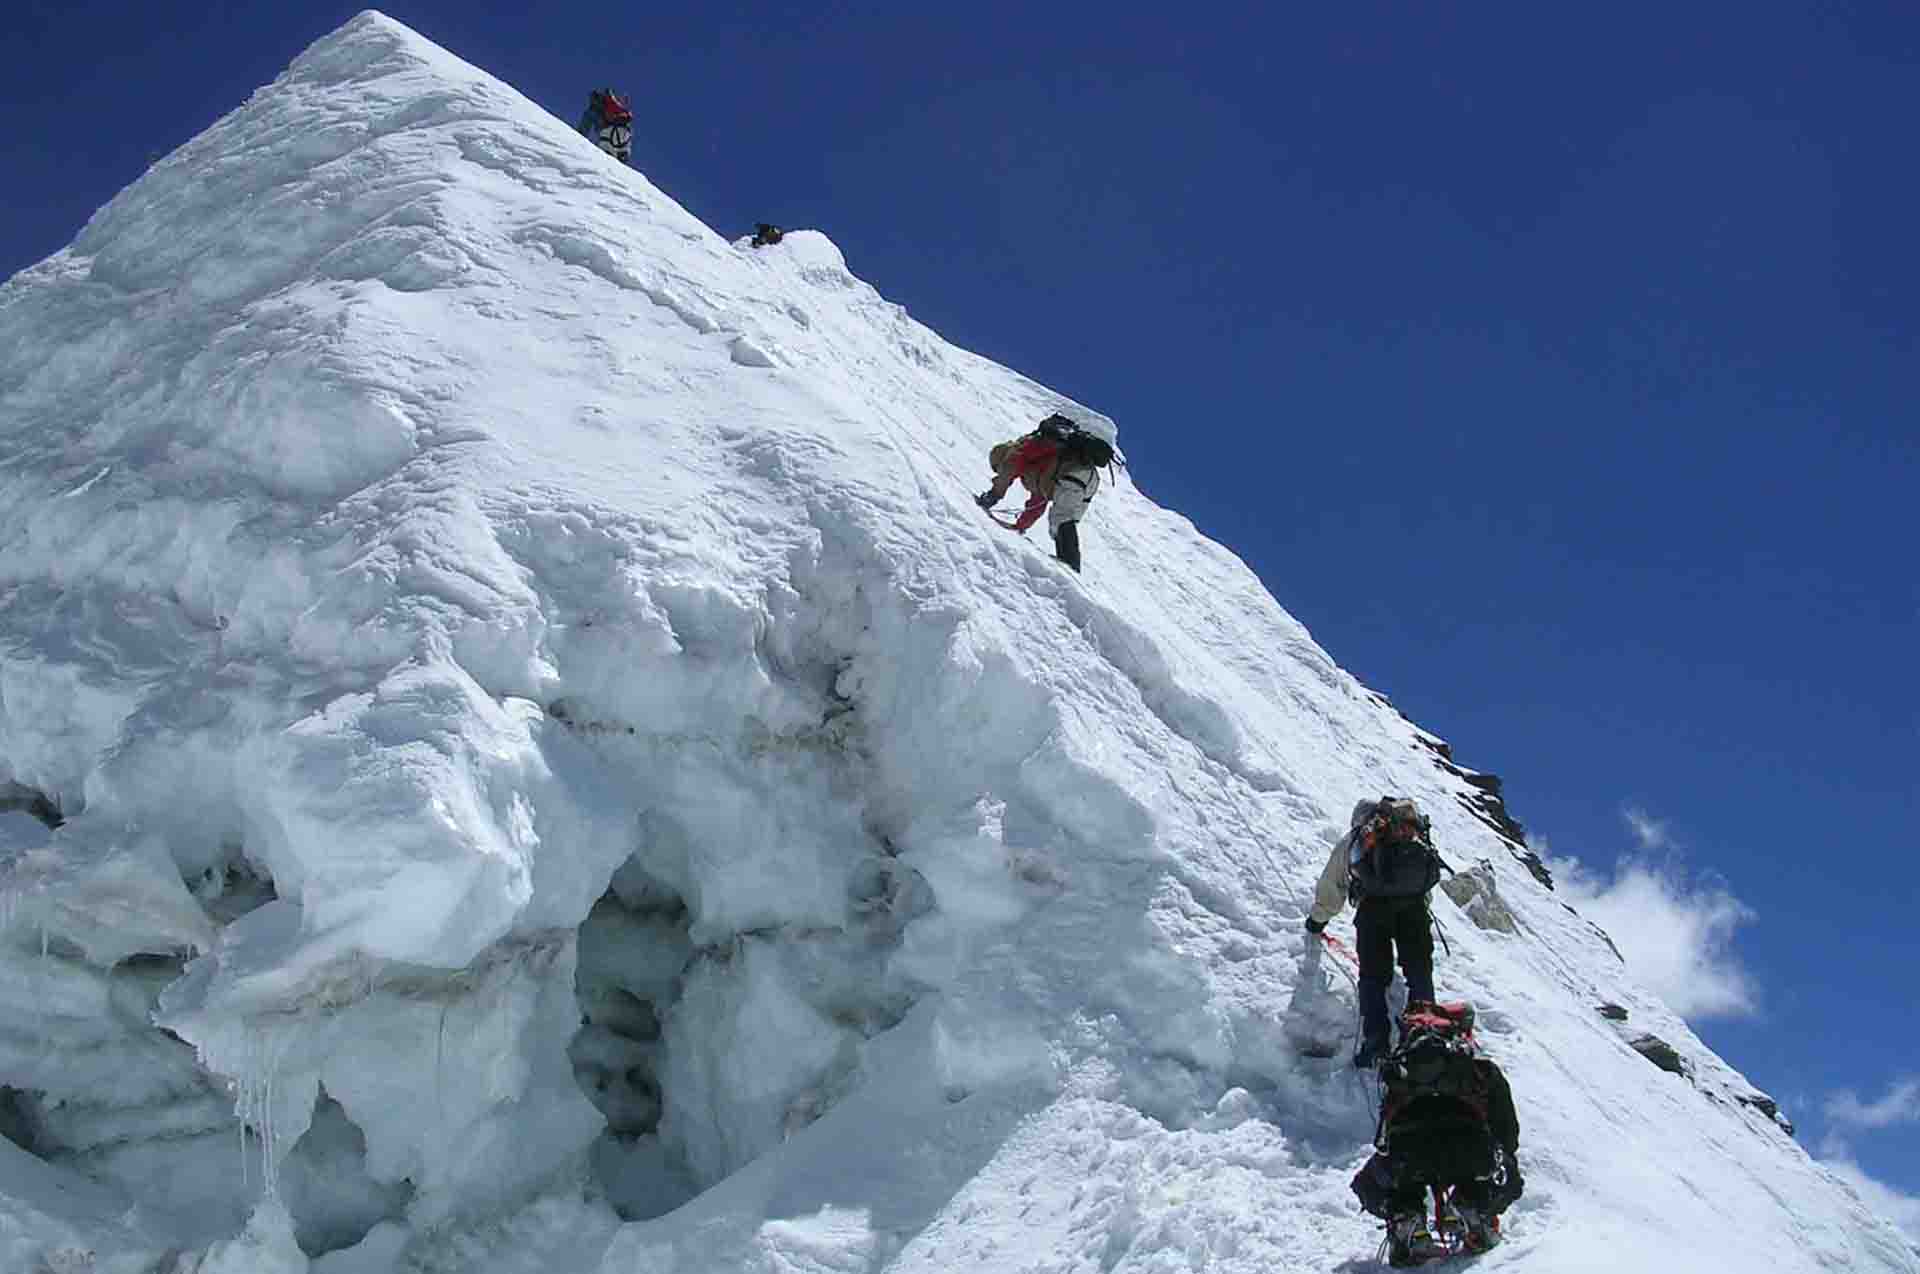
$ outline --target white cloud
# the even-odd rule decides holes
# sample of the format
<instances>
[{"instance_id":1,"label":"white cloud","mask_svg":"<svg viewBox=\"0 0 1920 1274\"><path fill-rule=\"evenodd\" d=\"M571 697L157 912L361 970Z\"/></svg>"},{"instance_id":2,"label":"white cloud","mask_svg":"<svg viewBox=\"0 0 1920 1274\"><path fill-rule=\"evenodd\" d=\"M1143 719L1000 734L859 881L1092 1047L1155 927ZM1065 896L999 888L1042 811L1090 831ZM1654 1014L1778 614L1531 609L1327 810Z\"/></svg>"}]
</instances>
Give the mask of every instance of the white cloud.
<instances>
[{"instance_id":1,"label":"white cloud","mask_svg":"<svg viewBox=\"0 0 1920 1274\"><path fill-rule=\"evenodd\" d=\"M1901 1123L1920 1122L1920 1077L1907 1077L1892 1083L1884 1097L1870 1103L1862 1101L1854 1090L1841 1090L1828 1100L1824 1109L1828 1119L1835 1123L1863 1129L1882 1129Z\"/></svg>"},{"instance_id":2,"label":"white cloud","mask_svg":"<svg viewBox=\"0 0 1920 1274\"><path fill-rule=\"evenodd\" d=\"M1871 1177L1860 1167L1843 1141L1829 1135L1820 1148L1821 1163L1850 1186L1871 1211L1889 1221L1899 1230L1916 1252L1920 1254L1920 1196L1909 1194Z\"/></svg>"},{"instance_id":3,"label":"white cloud","mask_svg":"<svg viewBox=\"0 0 1920 1274\"><path fill-rule=\"evenodd\" d=\"M1733 895L1721 881L1690 877L1676 861L1663 865L1630 859L1622 860L1610 881L1595 877L1574 860L1560 859L1551 864L1557 879L1580 911L1607 931L1633 973L1655 991L1679 1014L1687 1019L1745 1016L1757 1011L1754 981L1732 951L1732 938L1738 927L1755 919L1755 913ZM1648 818L1648 826L1665 837L1665 824Z\"/></svg>"},{"instance_id":4,"label":"white cloud","mask_svg":"<svg viewBox=\"0 0 1920 1274\"><path fill-rule=\"evenodd\" d=\"M1626 805L1621 812L1639 847L1644 853L1671 848L1674 844L1668 821L1653 817L1644 808L1634 805Z\"/></svg>"}]
</instances>

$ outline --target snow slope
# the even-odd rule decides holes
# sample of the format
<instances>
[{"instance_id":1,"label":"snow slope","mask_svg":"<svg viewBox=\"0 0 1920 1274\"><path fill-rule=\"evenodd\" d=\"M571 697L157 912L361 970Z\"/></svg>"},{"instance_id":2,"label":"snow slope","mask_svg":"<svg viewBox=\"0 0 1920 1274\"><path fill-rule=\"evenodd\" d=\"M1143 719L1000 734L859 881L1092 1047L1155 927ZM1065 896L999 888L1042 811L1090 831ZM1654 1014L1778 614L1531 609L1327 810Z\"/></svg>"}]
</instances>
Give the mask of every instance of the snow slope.
<instances>
[{"instance_id":1,"label":"snow slope","mask_svg":"<svg viewBox=\"0 0 1920 1274\"><path fill-rule=\"evenodd\" d=\"M1301 1056L1300 1041L1346 1049L1351 989L1302 942L1308 887L1357 796L1412 793L1469 881L1435 903L1451 943L1439 985L1480 1005L1487 1046L1514 1080L1529 1190L1483 1269L1920 1270L1920 1256L1793 1143L1761 1098L1623 970L1608 941L1537 880L1487 784L1335 665L1238 560L1118 476L1093 504L1080 577L976 510L987 448L1054 409L1093 412L939 339L859 279L817 231L761 251L726 242L517 93L378 14L362 14L100 211L69 248L0 288L0 992L0 1268L214 1271L1254 1271L1367 1270L1379 1234L1346 1192L1372 1132L1371 1093L1337 1060ZM1646 1033L1674 1046L1676 1075L1628 1045Z\"/></svg>"}]
</instances>

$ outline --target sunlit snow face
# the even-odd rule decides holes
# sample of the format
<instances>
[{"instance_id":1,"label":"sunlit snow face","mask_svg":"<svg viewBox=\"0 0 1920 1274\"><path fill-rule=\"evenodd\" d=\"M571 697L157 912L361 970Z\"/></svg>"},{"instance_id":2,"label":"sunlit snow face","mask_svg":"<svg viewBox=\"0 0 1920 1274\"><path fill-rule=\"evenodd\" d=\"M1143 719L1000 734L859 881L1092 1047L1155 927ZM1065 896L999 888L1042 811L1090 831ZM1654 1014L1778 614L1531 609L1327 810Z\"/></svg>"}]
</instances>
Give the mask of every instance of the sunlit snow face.
<instances>
[{"instance_id":1,"label":"sunlit snow face","mask_svg":"<svg viewBox=\"0 0 1920 1274\"><path fill-rule=\"evenodd\" d=\"M774 252L736 248L534 103L376 14L365 14L103 211L70 252L7 284L0 308L0 777L32 775L74 820L33 851L59 868L35 895L1 899L0 1120L0 1271L37 1268L78 1232L109 1267L300 1273L318 1248L367 1236L329 1269L967 1270L1336 1267L1374 1244L1346 1189L1377 1113L1344 1064L1354 1013L1344 962L1303 969L1299 916L1343 792L1415 793L1512 907L1506 930L1454 925L1441 985L1474 1001L1519 1095L1539 1201L1516 1230L1546 1269L1603 1249L1619 1268L1744 1269L1812 1249L1832 1268L1900 1270L1841 1191L1732 1099L1730 1079L1499 837L1461 812L1479 797L1332 661L1237 559L1115 475L1091 516L1110 552L1078 578L973 508L989 448L1067 400L941 338L855 276L825 233L794 230ZM1687 1080L1648 1067L1590 1008L1613 996L1701 1063ZM1292 992L1317 980L1327 1050L1304 1061L1281 1025ZM162 1232L186 1215L214 1217L213 1231Z\"/></svg>"}]
</instances>

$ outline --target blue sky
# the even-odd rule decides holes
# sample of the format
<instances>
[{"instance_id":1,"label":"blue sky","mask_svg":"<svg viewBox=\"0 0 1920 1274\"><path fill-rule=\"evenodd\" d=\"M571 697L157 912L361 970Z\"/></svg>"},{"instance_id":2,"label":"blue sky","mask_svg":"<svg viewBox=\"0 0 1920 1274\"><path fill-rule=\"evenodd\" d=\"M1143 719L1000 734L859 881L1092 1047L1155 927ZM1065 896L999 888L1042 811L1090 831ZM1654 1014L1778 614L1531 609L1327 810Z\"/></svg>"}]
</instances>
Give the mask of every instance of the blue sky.
<instances>
[{"instance_id":1,"label":"blue sky","mask_svg":"<svg viewBox=\"0 0 1920 1274\"><path fill-rule=\"evenodd\" d=\"M942 333L1113 414L1140 485L1240 553L1341 662L1507 784L1512 809L1556 854L1585 864L1584 892L1717 1048L1790 1107L1808 1147L1850 1160L1907 1197L1920 1194L1914 976L1920 810L1914 490L1920 477L1920 175L1911 134L1920 113L1920 11L1907 4L1528 6L1015 5L668 5L551 9L398 1L386 10L572 120L589 85L613 82L635 99L637 166L716 229L735 234L759 219L826 229L857 272ZM261 85L356 6L24 1L0 16L7 61L0 275L62 247L99 203Z\"/></svg>"}]
</instances>

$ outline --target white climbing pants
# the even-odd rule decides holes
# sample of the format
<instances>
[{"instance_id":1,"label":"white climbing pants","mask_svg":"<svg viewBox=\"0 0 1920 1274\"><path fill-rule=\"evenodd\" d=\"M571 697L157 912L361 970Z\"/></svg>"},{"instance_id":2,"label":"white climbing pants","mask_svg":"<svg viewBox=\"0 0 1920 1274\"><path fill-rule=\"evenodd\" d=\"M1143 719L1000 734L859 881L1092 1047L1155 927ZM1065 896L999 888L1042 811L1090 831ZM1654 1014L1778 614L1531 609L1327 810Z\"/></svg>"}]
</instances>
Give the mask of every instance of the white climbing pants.
<instances>
[{"instance_id":1,"label":"white climbing pants","mask_svg":"<svg viewBox=\"0 0 1920 1274\"><path fill-rule=\"evenodd\" d=\"M1080 520L1101 484L1099 470L1089 467L1062 468L1057 475L1052 499L1049 510L1049 533L1056 536L1061 525Z\"/></svg>"}]
</instances>

